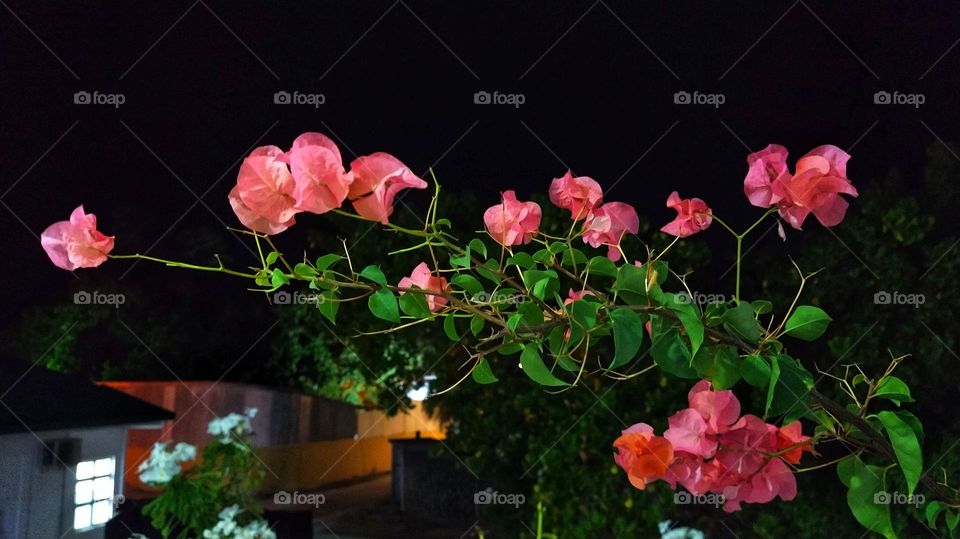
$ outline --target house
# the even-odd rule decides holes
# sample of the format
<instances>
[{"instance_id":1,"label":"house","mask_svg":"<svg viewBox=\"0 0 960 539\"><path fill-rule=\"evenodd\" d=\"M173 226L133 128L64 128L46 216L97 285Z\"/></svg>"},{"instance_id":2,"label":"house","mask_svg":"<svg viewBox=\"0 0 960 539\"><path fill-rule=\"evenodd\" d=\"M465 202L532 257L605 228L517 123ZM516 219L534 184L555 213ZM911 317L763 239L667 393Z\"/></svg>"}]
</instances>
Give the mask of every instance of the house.
<instances>
[{"instance_id":1,"label":"house","mask_svg":"<svg viewBox=\"0 0 960 539\"><path fill-rule=\"evenodd\" d=\"M173 413L111 388L99 386L81 377L51 372L41 366L14 361L5 361L0 364L0 538L69 538L98 539L104 537L104 524L113 517L117 505L123 502L122 486L125 475L131 472L126 466L125 457L128 429L160 428L164 422L175 417Z\"/></svg>"}]
</instances>

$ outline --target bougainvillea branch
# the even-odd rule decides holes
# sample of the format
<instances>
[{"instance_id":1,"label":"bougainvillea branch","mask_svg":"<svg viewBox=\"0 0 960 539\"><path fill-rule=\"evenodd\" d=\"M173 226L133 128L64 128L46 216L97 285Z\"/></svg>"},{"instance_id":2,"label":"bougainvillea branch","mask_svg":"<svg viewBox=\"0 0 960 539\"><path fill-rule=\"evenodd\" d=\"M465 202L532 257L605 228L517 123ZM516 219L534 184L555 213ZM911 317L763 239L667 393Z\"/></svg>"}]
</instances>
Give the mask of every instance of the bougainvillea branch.
<instances>
[{"instance_id":1,"label":"bougainvillea branch","mask_svg":"<svg viewBox=\"0 0 960 539\"><path fill-rule=\"evenodd\" d=\"M253 289L265 293L300 284L314 291L319 314L335 324L340 305L362 301L381 327L362 333L373 334L404 330L425 323L439 323L455 346L464 346L470 354L457 385L469 378L486 385L516 372L517 354L523 375L552 392L567 390L593 374L625 381L655 368L690 388L687 405L667 419L668 428L658 436L646 422L630 426L615 440L615 460L637 489L659 480L697 495L717 495L726 511L739 511L741 504L791 500L798 493L794 473L836 464L853 515L865 528L895 538L888 505L878 495L903 487L910 497L921 484L933 499L924 510L928 525L936 528L939 513L946 513L945 525L952 533L960 519L957 491L932 479L923 469L921 422L902 406L913 401L909 388L890 369L872 380L862 372L851 380L836 377L849 403L827 398L802 362L788 354L785 340L815 341L825 333L832 318L819 307L802 303L813 273L805 273L792 261L801 282L790 306L778 315L769 301L742 297L743 240L770 217L799 231L811 214L826 228L842 223L850 198L859 194L847 176L848 154L834 146L818 146L799 159L791 173L783 146L772 145L748 156L743 190L749 202L763 211L743 232L738 232L701 199L670 193L665 203L677 216L659 229L675 239L663 250L632 261L628 256L640 230L640 217L630 204L605 200L600 182L568 172L552 181L546 191L552 204L569 212L569 222L559 223L564 237L542 232L542 207L509 189L481 215L485 233L465 241L451 235L451 221L438 215L440 184L432 177L434 189L421 229L404 228L390 222L397 194L406 189L426 189L429 185L395 157L382 152L358 157L345 169L337 146L323 134L305 133L285 151L273 145L255 149L243 162L228 201L258 248L260 266L243 269L197 265L143 255L111 255L115 239L98 232L95 217L78 207L67 221L54 224L43 233L42 242L53 263L63 268L96 267L109 258L146 260L181 268L223 273L253 281ZM398 238L413 240L390 253L423 252L423 259L408 275L387 277L377 264L357 266L345 242L344 251L291 262L276 248L270 237L287 229L304 213L327 214L374 222ZM720 296L702 306L681 276L671 271L665 256L678 241L709 229L715 221L736 240L736 270L732 301ZM817 445L837 440L848 454L803 468L800 460L818 458ZM763 404L753 414L745 413L734 392L760 392Z\"/></svg>"}]
</instances>

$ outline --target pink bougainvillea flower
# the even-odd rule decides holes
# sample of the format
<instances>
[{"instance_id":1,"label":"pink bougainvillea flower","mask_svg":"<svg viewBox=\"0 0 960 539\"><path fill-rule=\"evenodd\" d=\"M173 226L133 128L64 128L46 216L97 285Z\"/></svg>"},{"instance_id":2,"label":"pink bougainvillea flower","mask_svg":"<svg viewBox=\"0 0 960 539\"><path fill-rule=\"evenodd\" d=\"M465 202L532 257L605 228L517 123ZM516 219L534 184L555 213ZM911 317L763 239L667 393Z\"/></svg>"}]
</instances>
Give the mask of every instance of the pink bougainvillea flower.
<instances>
[{"instance_id":1,"label":"pink bougainvillea flower","mask_svg":"<svg viewBox=\"0 0 960 539\"><path fill-rule=\"evenodd\" d=\"M770 458L768 454L775 452L777 443L776 427L753 415L746 415L741 418L726 432L720 435L719 443L722 448L717 454L717 458L726 469L740 477L749 477L758 472Z\"/></svg>"},{"instance_id":2,"label":"pink bougainvillea flower","mask_svg":"<svg viewBox=\"0 0 960 539\"><path fill-rule=\"evenodd\" d=\"M752 153L747 157L748 167L748 172L744 182L744 191L750 202L755 206L766 208L770 207L773 202L772 183L786 180L790 175L786 160L789 153L785 147L775 144L771 144L762 150Z\"/></svg>"},{"instance_id":3,"label":"pink bougainvillea flower","mask_svg":"<svg viewBox=\"0 0 960 539\"><path fill-rule=\"evenodd\" d=\"M845 194L856 197L859 193L847 177L846 164L851 155L834 146L826 145L815 148L797 161L795 175L772 184L774 199L780 209L780 215L796 229L800 229L807 215L812 213L824 227L833 227L841 222L849 205L840 195Z\"/></svg>"},{"instance_id":4,"label":"pink bougainvillea flower","mask_svg":"<svg viewBox=\"0 0 960 539\"><path fill-rule=\"evenodd\" d=\"M664 479L675 489L678 482L693 494L699 496L717 488L718 482L723 475L724 471L716 459L705 460L699 456L676 450L674 463L670 467Z\"/></svg>"},{"instance_id":5,"label":"pink bougainvillea flower","mask_svg":"<svg viewBox=\"0 0 960 539\"><path fill-rule=\"evenodd\" d=\"M534 202L521 202L517 200L514 191L510 190L502 193L502 203L492 206L485 211L483 218L487 232L493 239L502 245L507 246L526 244L538 233L542 214L540 206Z\"/></svg>"},{"instance_id":6,"label":"pink bougainvillea flower","mask_svg":"<svg viewBox=\"0 0 960 539\"><path fill-rule=\"evenodd\" d=\"M409 188L422 189L427 187L427 182L417 176L405 165L392 155L382 152L378 152L370 155L357 157L351 164L353 180L349 187L349 196L355 209L360 216L373 221L379 221L386 225L393 210L393 205L396 195L401 191Z\"/></svg>"},{"instance_id":7,"label":"pink bougainvillea flower","mask_svg":"<svg viewBox=\"0 0 960 539\"><path fill-rule=\"evenodd\" d=\"M275 146L263 146L255 149L244 160L239 170L235 192L252 217L275 223L289 222L299 210L296 206L294 179L286 163L286 157L282 150Z\"/></svg>"},{"instance_id":8,"label":"pink bougainvillea flower","mask_svg":"<svg viewBox=\"0 0 960 539\"><path fill-rule=\"evenodd\" d=\"M621 257L619 246L620 242L623 236L628 233L635 234L639 231L639 218L635 209L628 204L620 202L609 202L595 209L591 218L587 220L583 235L584 242L594 247L608 245L608 258L616 263Z\"/></svg>"},{"instance_id":9,"label":"pink bougainvillea flower","mask_svg":"<svg viewBox=\"0 0 960 539\"><path fill-rule=\"evenodd\" d=\"M785 451L780 455L782 459L792 464L800 464L802 453L804 451L813 452L812 444L808 443L811 438L802 434L802 426L799 420L783 426L777 432L777 451Z\"/></svg>"},{"instance_id":10,"label":"pink bougainvillea flower","mask_svg":"<svg viewBox=\"0 0 960 539\"><path fill-rule=\"evenodd\" d=\"M652 428L648 425L639 423L623 431L622 435L612 445L618 450L614 457L616 463L627 472L629 480L634 487L642 490L650 482L664 477L674 458L673 449L669 441L662 437L654 436Z\"/></svg>"},{"instance_id":11,"label":"pink bougainvillea flower","mask_svg":"<svg viewBox=\"0 0 960 539\"><path fill-rule=\"evenodd\" d=\"M292 216L286 221L281 223L270 221L254 212L244 204L239 194L239 189L236 185L228 195L228 199L231 206L238 219L246 228L263 234L272 235L282 232L294 224L296 219Z\"/></svg>"},{"instance_id":12,"label":"pink bougainvillea flower","mask_svg":"<svg viewBox=\"0 0 960 539\"><path fill-rule=\"evenodd\" d=\"M107 260L109 254L114 246L115 237L105 235L97 229L96 215L86 213L81 205L74 209L67 221L56 222L45 229L41 235L41 244L51 261L58 267L70 271L80 268L90 268L98 266Z\"/></svg>"},{"instance_id":13,"label":"pink bougainvillea flower","mask_svg":"<svg viewBox=\"0 0 960 539\"><path fill-rule=\"evenodd\" d=\"M707 423L698 411L692 408L687 408L676 413L668 419L669 428L665 431L663 436L671 443L675 451L681 451L705 458L709 458L713 456L717 448L716 438L707 433Z\"/></svg>"},{"instance_id":14,"label":"pink bougainvillea flower","mask_svg":"<svg viewBox=\"0 0 960 539\"><path fill-rule=\"evenodd\" d=\"M774 458L766 461L762 468L743 481L723 488L721 492L724 496L725 501L723 509L728 512L739 511L741 503L768 503L778 496L785 501L793 500L797 493L796 479L787 465L780 459Z\"/></svg>"},{"instance_id":15,"label":"pink bougainvillea flower","mask_svg":"<svg viewBox=\"0 0 960 539\"><path fill-rule=\"evenodd\" d=\"M688 395L689 407L697 410L706 422L707 430L710 434L721 434L729 429L738 419L741 410L740 403L731 390L715 391L709 381L703 380L694 385Z\"/></svg>"},{"instance_id":16,"label":"pink bougainvillea flower","mask_svg":"<svg viewBox=\"0 0 960 539\"><path fill-rule=\"evenodd\" d=\"M423 262L416 266L409 277L403 277L397 285L402 288L411 288L416 287L426 291L441 292L446 292L449 288L447 280L442 277L434 276L427 264ZM432 311L436 311L443 307L448 302L447 298L440 295L430 294L424 294L428 307ZM407 292L401 291L401 295Z\"/></svg>"},{"instance_id":17,"label":"pink bougainvillea flower","mask_svg":"<svg viewBox=\"0 0 960 539\"><path fill-rule=\"evenodd\" d=\"M340 207L347 196L353 179L353 174L344 170L339 150L332 140L322 134L309 132L300 135L294 141L290 150L285 156L285 160L289 163L294 185L293 193L297 210L321 214ZM264 215L277 222L285 219L277 219ZM244 197L244 202L251 206Z\"/></svg>"},{"instance_id":18,"label":"pink bougainvillea flower","mask_svg":"<svg viewBox=\"0 0 960 539\"><path fill-rule=\"evenodd\" d=\"M568 297L564 301L564 305L568 305L585 297L589 295L594 295L591 291L585 290L580 291L576 291L572 289L568 289Z\"/></svg>"},{"instance_id":19,"label":"pink bougainvillea flower","mask_svg":"<svg viewBox=\"0 0 960 539\"><path fill-rule=\"evenodd\" d=\"M660 229L665 233L682 238L704 230L709 227L712 222L712 211L703 200L698 198L686 199L681 199L677 191L673 191L667 199L666 206L677 211L677 218Z\"/></svg>"},{"instance_id":20,"label":"pink bougainvillea flower","mask_svg":"<svg viewBox=\"0 0 960 539\"><path fill-rule=\"evenodd\" d=\"M567 171L563 177L553 179L549 191L549 198L554 205L570 211L572 219L577 220L588 218L593 210L601 201L603 196L601 186L592 178L584 176L574 177L571 171Z\"/></svg>"}]
</instances>

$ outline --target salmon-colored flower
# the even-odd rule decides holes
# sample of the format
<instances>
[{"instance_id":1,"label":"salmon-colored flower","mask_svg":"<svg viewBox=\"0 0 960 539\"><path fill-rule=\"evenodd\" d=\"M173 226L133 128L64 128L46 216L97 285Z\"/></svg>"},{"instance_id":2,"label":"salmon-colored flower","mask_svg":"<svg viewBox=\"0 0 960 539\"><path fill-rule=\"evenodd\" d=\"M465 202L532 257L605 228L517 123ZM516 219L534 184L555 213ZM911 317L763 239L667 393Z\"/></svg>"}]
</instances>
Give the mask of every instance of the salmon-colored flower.
<instances>
[{"instance_id":1,"label":"salmon-colored flower","mask_svg":"<svg viewBox=\"0 0 960 539\"><path fill-rule=\"evenodd\" d=\"M676 413L668 419L669 428L664 432L664 436L672 445L675 451L681 451L705 458L709 458L713 456L717 448L717 441L715 436L708 433L707 423L699 412L692 408L687 408Z\"/></svg>"},{"instance_id":2,"label":"salmon-colored flower","mask_svg":"<svg viewBox=\"0 0 960 539\"><path fill-rule=\"evenodd\" d=\"M796 229L800 229L807 216L811 213L826 227L834 226L842 221L849 203L839 195L858 196L858 192L848 178L846 168L850 155L836 146L825 145L815 148L798 160L795 173L791 174L786 164L787 150L782 146L770 145L763 150L750 154L747 159L749 167L744 183L744 191L752 204L761 207L776 206L781 217Z\"/></svg>"},{"instance_id":3,"label":"salmon-colored flower","mask_svg":"<svg viewBox=\"0 0 960 539\"><path fill-rule=\"evenodd\" d=\"M686 237L708 228L712 222L712 211L703 200L698 198L686 199L681 199L677 191L673 191L667 199L666 206L677 211L677 215L675 219L660 229L664 232L677 237Z\"/></svg>"},{"instance_id":4,"label":"salmon-colored flower","mask_svg":"<svg viewBox=\"0 0 960 539\"><path fill-rule=\"evenodd\" d=\"M417 176L405 165L392 155L382 152L378 152L370 155L357 157L351 164L350 168L354 176L349 188L349 196L355 209L360 216L373 221L379 221L386 225L393 210L393 205L396 195L401 191L409 188L422 189L427 187L427 182Z\"/></svg>"},{"instance_id":5,"label":"salmon-colored flower","mask_svg":"<svg viewBox=\"0 0 960 539\"><path fill-rule=\"evenodd\" d=\"M777 451L785 451L780 456L786 461L792 464L800 464L802 453L804 451L813 452L812 443L808 443L812 438L802 435L802 426L799 420L783 426L777 432Z\"/></svg>"},{"instance_id":6,"label":"salmon-colored flower","mask_svg":"<svg viewBox=\"0 0 960 539\"><path fill-rule=\"evenodd\" d=\"M97 230L96 216L92 214L86 214L81 204L71 214L69 220L57 222L45 229L41 235L41 245L50 259L57 267L71 271L80 268L89 268L98 266L107 260L109 254L114 246L115 236L107 236Z\"/></svg>"},{"instance_id":7,"label":"salmon-colored flower","mask_svg":"<svg viewBox=\"0 0 960 539\"><path fill-rule=\"evenodd\" d=\"M587 220L583 235L584 242L594 247L604 245L608 246L608 258L616 263L621 257L619 246L623 236L628 233L635 234L639 231L639 217L635 209L628 204L620 202L609 202L595 209L591 218Z\"/></svg>"},{"instance_id":8,"label":"salmon-colored flower","mask_svg":"<svg viewBox=\"0 0 960 539\"><path fill-rule=\"evenodd\" d=\"M615 462L626 471L631 484L638 489L643 489L650 482L664 477L674 458L674 451L669 441L662 437L654 436L652 427L643 423L639 423L621 432L623 434L612 444L617 450L615 457Z\"/></svg>"},{"instance_id":9,"label":"salmon-colored flower","mask_svg":"<svg viewBox=\"0 0 960 539\"><path fill-rule=\"evenodd\" d=\"M534 202L520 202L516 197L514 191L510 190L502 193L502 202L487 209L484 214L484 221L487 232L493 239L502 245L507 246L526 244L538 233L542 214L540 206Z\"/></svg>"},{"instance_id":10,"label":"salmon-colored flower","mask_svg":"<svg viewBox=\"0 0 960 539\"><path fill-rule=\"evenodd\" d=\"M295 183L286 162L286 157L283 151L275 146L263 146L255 149L244 160L239 170L235 192L243 206L247 208L252 216L276 223L288 222L301 210L296 207Z\"/></svg>"},{"instance_id":11,"label":"salmon-colored flower","mask_svg":"<svg viewBox=\"0 0 960 539\"><path fill-rule=\"evenodd\" d=\"M416 266L409 277L403 277L397 285L402 288L411 288L416 287L426 291L439 292L445 292L449 290L448 282L445 278L433 275L429 267L426 263L423 262ZM448 303L447 298L441 295L431 294L424 294L429 310L433 312L438 310ZM401 296L408 292L400 291Z\"/></svg>"},{"instance_id":12,"label":"salmon-colored flower","mask_svg":"<svg viewBox=\"0 0 960 539\"><path fill-rule=\"evenodd\" d=\"M552 181L549 191L549 198L554 205L570 211L572 219L577 220L588 218L593 210L601 201L603 196L601 186L592 178L584 176L574 177L570 170L565 175Z\"/></svg>"},{"instance_id":13,"label":"salmon-colored flower","mask_svg":"<svg viewBox=\"0 0 960 539\"><path fill-rule=\"evenodd\" d=\"M295 223L295 219L292 215L287 221L281 222L273 222L262 216L257 214L244 204L242 199L239 194L239 189L236 185L230 192L228 196L228 200L239 221L247 228L254 231L262 234L273 235L284 231Z\"/></svg>"},{"instance_id":14,"label":"salmon-colored flower","mask_svg":"<svg viewBox=\"0 0 960 539\"><path fill-rule=\"evenodd\" d=\"M353 174L344 170L339 150L332 140L319 133L308 132L302 134L295 139L290 150L285 157L290 166L290 171L295 184L295 205L298 210L321 214L340 207L347 196L353 179Z\"/></svg>"}]
</instances>

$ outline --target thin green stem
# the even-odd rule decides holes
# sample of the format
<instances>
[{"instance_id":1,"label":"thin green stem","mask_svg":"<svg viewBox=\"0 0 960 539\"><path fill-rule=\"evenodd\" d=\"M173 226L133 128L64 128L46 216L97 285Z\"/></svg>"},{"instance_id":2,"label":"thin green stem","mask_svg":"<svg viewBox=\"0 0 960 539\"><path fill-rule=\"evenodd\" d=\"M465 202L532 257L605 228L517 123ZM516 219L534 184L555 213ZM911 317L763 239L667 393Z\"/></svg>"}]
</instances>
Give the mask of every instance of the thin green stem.
<instances>
[{"instance_id":1,"label":"thin green stem","mask_svg":"<svg viewBox=\"0 0 960 539\"><path fill-rule=\"evenodd\" d=\"M222 266L203 266L168 260L140 254L132 254L130 255L108 255L112 259L141 259L161 263L170 267L177 267L196 270L216 272L241 277L254 279L258 275L251 273L247 273L229 269Z\"/></svg>"}]
</instances>

